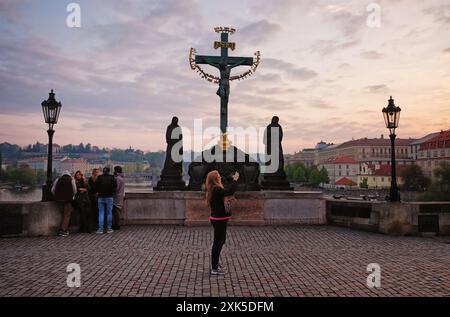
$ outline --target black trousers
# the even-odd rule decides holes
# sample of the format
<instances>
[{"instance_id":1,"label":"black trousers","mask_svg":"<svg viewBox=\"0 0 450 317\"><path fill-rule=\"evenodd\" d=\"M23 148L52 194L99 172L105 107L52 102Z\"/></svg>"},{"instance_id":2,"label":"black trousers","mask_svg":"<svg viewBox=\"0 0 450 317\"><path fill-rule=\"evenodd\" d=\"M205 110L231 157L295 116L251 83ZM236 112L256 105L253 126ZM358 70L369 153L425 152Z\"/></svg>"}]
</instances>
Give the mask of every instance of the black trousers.
<instances>
[{"instance_id":1,"label":"black trousers","mask_svg":"<svg viewBox=\"0 0 450 317\"><path fill-rule=\"evenodd\" d=\"M226 241L226 236L227 224L228 220L211 220L212 225L214 229L214 238L211 255L212 267L214 270L218 269L220 255L222 248Z\"/></svg>"},{"instance_id":2,"label":"black trousers","mask_svg":"<svg viewBox=\"0 0 450 317\"><path fill-rule=\"evenodd\" d=\"M90 195L91 209L91 213L90 217L91 221L91 227L92 225L93 230L97 230L98 226L99 213L98 208L98 203L97 199L93 194L91 197Z\"/></svg>"},{"instance_id":3,"label":"black trousers","mask_svg":"<svg viewBox=\"0 0 450 317\"><path fill-rule=\"evenodd\" d=\"M80 218L80 232L85 232L89 233L91 230L91 224L90 226L91 220L90 218L91 214L91 206L89 198L86 194L76 195L75 204L77 210L78 210Z\"/></svg>"},{"instance_id":4,"label":"black trousers","mask_svg":"<svg viewBox=\"0 0 450 317\"><path fill-rule=\"evenodd\" d=\"M112 229L115 230L119 230L120 228L121 222L120 224L121 212L121 208L118 207L114 205L113 207L112 214L113 218L112 225Z\"/></svg>"}]
</instances>

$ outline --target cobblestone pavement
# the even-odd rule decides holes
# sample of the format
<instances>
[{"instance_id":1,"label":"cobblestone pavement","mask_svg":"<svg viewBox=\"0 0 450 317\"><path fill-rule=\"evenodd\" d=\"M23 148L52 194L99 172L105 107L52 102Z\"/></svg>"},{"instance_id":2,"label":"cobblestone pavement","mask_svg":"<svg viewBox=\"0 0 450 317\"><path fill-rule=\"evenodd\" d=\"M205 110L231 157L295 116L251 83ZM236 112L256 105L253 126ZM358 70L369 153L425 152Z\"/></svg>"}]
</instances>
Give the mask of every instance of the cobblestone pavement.
<instances>
[{"instance_id":1,"label":"cobblestone pavement","mask_svg":"<svg viewBox=\"0 0 450 317\"><path fill-rule=\"evenodd\" d=\"M0 296L450 296L450 244L444 239L396 237L326 226L256 227L230 227L226 244L222 253L222 264L228 269L228 275L221 277L209 277L209 255L212 229L208 227L152 226L128 226L109 235L73 234L66 238L56 237L0 239ZM78 263L81 267L81 288L69 288L66 283L66 268L69 263ZM381 288L371 289L365 284L368 274L366 270L368 263L378 263L381 267Z\"/></svg>"}]
</instances>

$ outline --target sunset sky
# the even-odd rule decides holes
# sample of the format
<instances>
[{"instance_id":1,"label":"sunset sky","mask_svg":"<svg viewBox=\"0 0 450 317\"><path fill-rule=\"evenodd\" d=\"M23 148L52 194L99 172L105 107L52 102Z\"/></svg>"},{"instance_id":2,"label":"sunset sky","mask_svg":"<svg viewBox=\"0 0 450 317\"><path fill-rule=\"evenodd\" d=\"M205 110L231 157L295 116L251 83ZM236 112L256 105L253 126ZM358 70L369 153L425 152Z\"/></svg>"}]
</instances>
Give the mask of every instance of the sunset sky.
<instances>
[{"instance_id":1,"label":"sunset sky","mask_svg":"<svg viewBox=\"0 0 450 317\"><path fill-rule=\"evenodd\" d=\"M212 29L217 26L229 26L238 29L229 39L237 44L234 56L252 56L255 51L261 51L262 62L256 74L246 80L232 84L229 108L229 125L236 127L265 127L273 115L278 115L284 130L284 148L289 154L322 141L338 143L353 138L387 135L381 112L391 94L402 110L398 137L419 137L431 132L450 128L450 0L323 1L273 0L204 1L196 0L158 1L120 0L75 0L81 7L81 28L68 28L66 6L73 1L51 0L0 0L0 141L23 145L47 140L40 103L45 99L52 88L63 105L60 120L56 127L55 143L89 143L103 147L132 147L147 150L165 149L164 132L173 115L179 116L181 126L191 129L195 119L204 119L203 126L219 126L219 99L215 94L217 87L201 78L190 69L188 61L189 47L195 47L199 54L221 54L212 47L218 36ZM367 25L367 7L371 2L381 6L381 26L373 29ZM233 71L245 71L244 67Z\"/></svg>"}]
</instances>

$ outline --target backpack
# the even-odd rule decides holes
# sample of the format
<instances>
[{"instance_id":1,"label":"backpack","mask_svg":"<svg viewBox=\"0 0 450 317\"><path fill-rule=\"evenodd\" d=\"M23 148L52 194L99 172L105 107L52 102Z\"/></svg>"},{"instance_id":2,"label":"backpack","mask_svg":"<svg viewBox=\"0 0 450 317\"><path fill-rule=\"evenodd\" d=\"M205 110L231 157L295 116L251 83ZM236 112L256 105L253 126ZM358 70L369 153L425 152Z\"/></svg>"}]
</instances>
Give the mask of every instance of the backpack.
<instances>
[{"instance_id":1,"label":"backpack","mask_svg":"<svg viewBox=\"0 0 450 317\"><path fill-rule=\"evenodd\" d=\"M63 175L58 179L55 187L55 191L54 195L56 201L72 201L74 196L72 182L72 177L69 175Z\"/></svg>"}]
</instances>

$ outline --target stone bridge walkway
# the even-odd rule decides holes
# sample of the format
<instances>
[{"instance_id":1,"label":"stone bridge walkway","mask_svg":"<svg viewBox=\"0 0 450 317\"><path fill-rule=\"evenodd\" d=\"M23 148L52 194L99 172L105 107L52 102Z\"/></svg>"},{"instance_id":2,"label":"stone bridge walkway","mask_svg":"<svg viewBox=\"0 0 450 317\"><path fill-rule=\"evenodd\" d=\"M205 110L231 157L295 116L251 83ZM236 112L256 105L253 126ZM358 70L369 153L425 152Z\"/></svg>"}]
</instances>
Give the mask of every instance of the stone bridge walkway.
<instances>
[{"instance_id":1,"label":"stone bridge walkway","mask_svg":"<svg viewBox=\"0 0 450 317\"><path fill-rule=\"evenodd\" d=\"M209 252L211 241L211 229L207 227L149 226L128 226L110 235L74 234L66 238L56 237L0 239L0 296L450 296L450 244L444 239L394 237L334 227L295 226L289 227L229 227L227 243L222 254L222 264L229 270L225 277L209 277ZM67 275L66 268L69 263L78 263L81 268L81 288L69 288L66 283ZM366 284L368 273L366 269L369 263L378 263L381 267L381 288L370 289Z\"/></svg>"}]
</instances>

